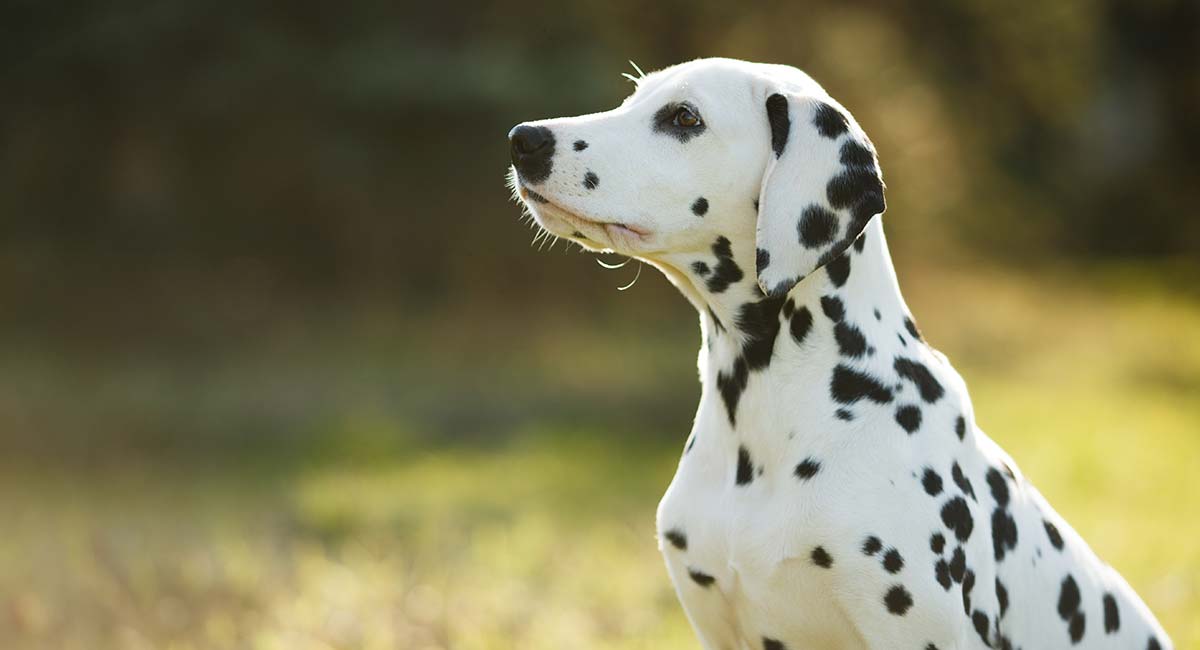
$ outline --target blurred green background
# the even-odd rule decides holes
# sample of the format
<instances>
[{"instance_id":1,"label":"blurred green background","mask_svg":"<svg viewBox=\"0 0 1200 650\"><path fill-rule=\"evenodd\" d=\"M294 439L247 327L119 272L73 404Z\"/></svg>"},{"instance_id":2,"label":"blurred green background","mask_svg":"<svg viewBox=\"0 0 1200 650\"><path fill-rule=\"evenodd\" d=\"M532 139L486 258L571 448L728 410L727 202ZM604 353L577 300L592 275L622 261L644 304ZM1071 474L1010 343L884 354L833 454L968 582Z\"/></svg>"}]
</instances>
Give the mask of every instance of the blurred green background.
<instances>
[{"instance_id":1,"label":"blurred green background","mask_svg":"<svg viewBox=\"0 0 1200 650\"><path fill-rule=\"evenodd\" d=\"M504 187L507 129L519 121L609 109L633 89L619 73L713 55L792 64L807 70L851 110L878 146L890 193L886 226L904 290L929 339L952 358L972 389L979 421L1068 519L1140 592L1182 648L1200 648L1200 4L1073 0L1012 4L942 0L911 7L885 2L693 2L233 3L171 0L64 4L11 0L0 6L0 632L5 648L218 648L607 649L696 647L654 548L653 513L688 431L696 399L697 317L671 287L651 271L623 293L635 267L610 272L563 245L539 253Z\"/></svg>"}]
</instances>

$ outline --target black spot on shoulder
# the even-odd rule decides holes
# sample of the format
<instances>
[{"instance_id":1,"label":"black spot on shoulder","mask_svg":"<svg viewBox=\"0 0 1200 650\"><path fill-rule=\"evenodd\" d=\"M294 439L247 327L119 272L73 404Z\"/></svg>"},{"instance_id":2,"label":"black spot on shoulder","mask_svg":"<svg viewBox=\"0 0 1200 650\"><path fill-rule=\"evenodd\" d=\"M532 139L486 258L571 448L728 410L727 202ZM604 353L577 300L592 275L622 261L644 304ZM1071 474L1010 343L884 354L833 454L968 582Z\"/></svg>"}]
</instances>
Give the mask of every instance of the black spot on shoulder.
<instances>
[{"instance_id":1,"label":"black spot on shoulder","mask_svg":"<svg viewBox=\"0 0 1200 650\"><path fill-rule=\"evenodd\" d=\"M944 395L944 389L924 364L914 360L902 357L896 357L894 364L894 368L898 374L916 385L922 397L926 402L933 403L939 400Z\"/></svg>"},{"instance_id":2,"label":"black spot on shoulder","mask_svg":"<svg viewBox=\"0 0 1200 650\"><path fill-rule=\"evenodd\" d=\"M883 404L890 403L893 398L891 390L881 384L878 380L871 376L842 365L837 365L834 369L830 383L830 389L831 395L836 402L846 405L853 404L865 398L877 403Z\"/></svg>"},{"instance_id":3,"label":"black spot on shoulder","mask_svg":"<svg viewBox=\"0 0 1200 650\"><path fill-rule=\"evenodd\" d=\"M894 574L899 572L904 567L904 561L897 549L891 547L885 554L882 561L883 568L889 573Z\"/></svg>"},{"instance_id":4,"label":"black spot on shoulder","mask_svg":"<svg viewBox=\"0 0 1200 650\"><path fill-rule=\"evenodd\" d=\"M832 558L826 550L821 546L816 546L811 552L811 560L816 565L823 568L830 568L833 562Z\"/></svg>"},{"instance_id":5,"label":"black spot on shoulder","mask_svg":"<svg viewBox=\"0 0 1200 650\"><path fill-rule=\"evenodd\" d=\"M849 253L833 258L825 267L828 276L832 283L836 287L842 287L848 279L851 267Z\"/></svg>"},{"instance_id":6,"label":"black spot on shoulder","mask_svg":"<svg viewBox=\"0 0 1200 650\"><path fill-rule=\"evenodd\" d=\"M813 326L813 317L811 312L806 306L802 306L791 315L790 322L790 328L791 336L798 345L803 342Z\"/></svg>"},{"instance_id":7,"label":"black spot on shoulder","mask_svg":"<svg viewBox=\"0 0 1200 650\"><path fill-rule=\"evenodd\" d=\"M925 491L931 496L936 496L941 493L943 484L940 475L931 468L926 467L923 475L922 482Z\"/></svg>"},{"instance_id":8,"label":"black spot on shoulder","mask_svg":"<svg viewBox=\"0 0 1200 650\"><path fill-rule=\"evenodd\" d=\"M839 224L837 216L832 212L821 206L814 204L807 207L802 213L797 226L799 238L799 242L807 248L812 249L827 245L832 242L837 234Z\"/></svg>"},{"instance_id":9,"label":"black spot on shoulder","mask_svg":"<svg viewBox=\"0 0 1200 650\"><path fill-rule=\"evenodd\" d=\"M996 561L1002 561L1005 557L1007 552L1012 550L1016 547L1018 535L1016 523L1008 511L1001 506L997 506L993 512L991 524L994 555Z\"/></svg>"},{"instance_id":10,"label":"black spot on shoulder","mask_svg":"<svg viewBox=\"0 0 1200 650\"><path fill-rule=\"evenodd\" d=\"M962 493L977 501L973 486L969 480L964 474L959 464L955 461L952 466L952 478Z\"/></svg>"},{"instance_id":11,"label":"black spot on shoulder","mask_svg":"<svg viewBox=\"0 0 1200 650\"><path fill-rule=\"evenodd\" d=\"M788 101L782 94L772 94L767 99L765 105L771 132L772 148L777 158L781 156L785 148L790 130L790 118L788 114Z\"/></svg>"},{"instance_id":12,"label":"black spot on shoulder","mask_svg":"<svg viewBox=\"0 0 1200 650\"><path fill-rule=\"evenodd\" d=\"M976 579L975 573L968 568L963 576L961 594L964 614L970 614L971 610L971 595Z\"/></svg>"},{"instance_id":13,"label":"black spot on shoulder","mask_svg":"<svg viewBox=\"0 0 1200 650\"><path fill-rule=\"evenodd\" d=\"M905 405L900 407L896 410L895 417L896 422L910 435L918 429L922 420L922 415L920 409L914 405Z\"/></svg>"},{"instance_id":14,"label":"black spot on shoulder","mask_svg":"<svg viewBox=\"0 0 1200 650\"><path fill-rule=\"evenodd\" d=\"M1050 542L1055 549L1061 551L1064 545L1063 539L1060 534L1056 526L1051 522L1044 520L1044 527Z\"/></svg>"},{"instance_id":15,"label":"black spot on shoulder","mask_svg":"<svg viewBox=\"0 0 1200 650\"><path fill-rule=\"evenodd\" d=\"M1060 616L1064 620L1069 619L1072 614L1077 611L1081 602L1081 598L1077 583L1072 576L1068 574L1064 579L1061 585L1057 608Z\"/></svg>"},{"instance_id":16,"label":"black spot on shoulder","mask_svg":"<svg viewBox=\"0 0 1200 650\"><path fill-rule=\"evenodd\" d=\"M864 541L861 550L866 555L871 556L879 552L882 548L882 541L877 537L872 535L867 537Z\"/></svg>"},{"instance_id":17,"label":"black spot on shoulder","mask_svg":"<svg viewBox=\"0 0 1200 650\"><path fill-rule=\"evenodd\" d=\"M904 324L905 328L912 337L917 340L924 340L923 336L915 323L911 317L906 316L904 319Z\"/></svg>"},{"instance_id":18,"label":"black spot on shoulder","mask_svg":"<svg viewBox=\"0 0 1200 650\"><path fill-rule=\"evenodd\" d=\"M841 299L835 296L823 296L821 299L822 310L829 319L835 322L839 322L843 320L845 316L845 310Z\"/></svg>"},{"instance_id":19,"label":"black spot on shoulder","mask_svg":"<svg viewBox=\"0 0 1200 650\"><path fill-rule=\"evenodd\" d=\"M590 190L595 189L598 185L599 180L597 175L589 170L584 176L583 184L585 188Z\"/></svg>"},{"instance_id":20,"label":"black spot on shoulder","mask_svg":"<svg viewBox=\"0 0 1200 650\"><path fill-rule=\"evenodd\" d=\"M758 248L756 250L756 272L759 274L769 266L770 262L770 252L764 249Z\"/></svg>"},{"instance_id":21,"label":"black spot on shoulder","mask_svg":"<svg viewBox=\"0 0 1200 650\"><path fill-rule=\"evenodd\" d=\"M1076 611L1072 616L1068 625L1068 631L1072 644L1078 644L1082 639L1085 633L1086 627L1086 618L1084 612L1080 611Z\"/></svg>"},{"instance_id":22,"label":"black spot on shoulder","mask_svg":"<svg viewBox=\"0 0 1200 650\"><path fill-rule=\"evenodd\" d=\"M796 477L803 480L810 479L817 474L821 467L820 462L809 456L796 466L794 472Z\"/></svg>"},{"instance_id":23,"label":"black spot on shoulder","mask_svg":"<svg viewBox=\"0 0 1200 650\"><path fill-rule=\"evenodd\" d=\"M1147 650L1162 650L1162 647L1160 643L1157 638L1152 636L1149 639L1146 646Z\"/></svg>"},{"instance_id":24,"label":"black spot on shoulder","mask_svg":"<svg viewBox=\"0 0 1200 650\"><path fill-rule=\"evenodd\" d=\"M961 546L956 547L949 565L950 574L956 584L964 581L966 573L966 561L965 554Z\"/></svg>"},{"instance_id":25,"label":"black spot on shoulder","mask_svg":"<svg viewBox=\"0 0 1200 650\"><path fill-rule=\"evenodd\" d=\"M903 585L898 584L892 586L884 596L884 602L889 612L895 615L904 615L914 603L911 595Z\"/></svg>"},{"instance_id":26,"label":"black spot on shoulder","mask_svg":"<svg viewBox=\"0 0 1200 650\"><path fill-rule=\"evenodd\" d=\"M707 199L700 197L695 200L691 207L693 213L698 216L704 216L708 210L709 205Z\"/></svg>"},{"instance_id":27,"label":"black spot on shoulder","mask_svg":"<svg viewBox=\"0 0 1200 650\"><path fill-rule=\"evenodd\" d=\"M712 251L717 259L716 268L706 282L708 290L713 293L723 293L731 284L741 281L744 277L742 271L734 261L730 242L725 236L720 236L712 246Z\"/></svg>"},{"instance_id":28,"label":"black spot on shoulder","mask_svg":"<svg viewBox=\"0 0 1200 650\"><path fill-rule=\"evenodd\" d=\"M749 452L744 446L739 446L735 480L737 485L745 485L750 483L753 479L753 467Z\"/></svg>"},{"instance_id":29,"label":"black spot on shoulder","mask_svg":"<svg viewBox=\"0 0 1200 650\"><path fill-rule=\"evenodd\" d=\"M823 137L834 139L847 132L848 128L848 122L845 116L831 105L822 102L817 105L814 117L814 124Z\"/></svg>"},{"instance_id":30,"label":"black spot on shoulder","mask_svg":"<svg viewBox=\"0 0 1200 650\"><path fill-rule=\"evenodd\" d=\"M866 340L861 331L856 327L846 322L838 322L834 328L834 336L839 348L840 354L852 358L860 358L865 354L867 346Z\"/></svg>"},{"instance_id":31,"label":"black spot on shoulder","mask_svg":"<svg viewBox=\"0 0 1200 650\"><path fill-rule=\"evenodd\" d=\"M995 580L995 591L999 607L999 617L1002 618L1006 613L1009 603L1008 593L1006 588L998 577Z\"/></svg>"},{"instance_id":32,"label":"black spot on shoulder","mask_svg":"<svg viewBox=\"0 0 1200 650\"><path fill-rule=\"evenodd\" d=\"M777 640L766 637L763 637L762 642L763 646L763 650L787 650L785 645L781 642Z\"/></svg>"},{"instance_id":33,"label":"black spot on shoulder","mask_svg":"<svg viewBox=\"0 0 1200 650\"><path fill-rule=\"evenodd\" d=\"M938 583L947 591L951 588L952 584L950 565L943 559L939 559L935 564L935 576Z\"/></svg>"},{"instance_id":34,"label":"black spot on shoulder","mask_svg":"<svg viewBox=\"0 0 1200 650\"><path fill-rule=\"evenodd\" d=\"M945 503L941 511L941 518L946 527L954 532L956 537L960 541L966 541L970 536L973 529L973 519L967 502L961 497L954 497Z\"/></svg>"},{"instance_id":35,"label":"black spot on shoulder","mask_svg":"<svg viewBox=\"0 0 1200 650\"><path fill-rule=\"evenodd\" d=\"M943 552L945 544L945 537L940 533L935 533L931 535L930 544L930 548L934 553L939 555Z\"/></svg>"},{"instance_id":36,"label":"black spot on shoulder","mask_svg":"<svg viewBox=\"0 0 1200 650\"><path fill-rule=\"evenodd\" d=\"M1103 597L1104 623L1105 634L1112 634L1118 631L1120 627L1120 620L1118 606L1113 594L1109 593L1105 593Z\"/></svg>"},{"instance_id":37,"label":"black spot on shoulder","mask_svg":"<svg viewBox=\"0 0 1200 650\"><path fill-rule=\"evenodd\" d=\"M689 567L688 571L690 578L697 584L702 587L706 588L712 585L715 581L714 577L698 570Z\"/></svg>"},{"instance_id":38,"label":"black spot on shoulder","mask_svg":"<svg viewBox=\"0 0 1200 650\"><path fill-rule=\"evenodd\" d=\"M589 146L587 142L583 140L577 140L573 143L573 147L576 152L585 150Z\"/></svg>"},{"instance_id":39,"label":"black spot on shoulder","mask_svg":"<svg viewBox=\"0 0 1200 650\"><path fill-rule=\"evenodd\" d=\"M988 636L990 625L989 617L983 611L976 609L971 616L974 628L985 645L992 647Z\"/></svg>"},{"instance_id":40,"label":"black spot on shoulder","mask_svg":"<svg viewBox=\"0 0 1200 650\"><path fill-rule=\"evenodd\" d=\"M966 426L965 425L965 418L961 415L957 417L955 424L955 432L957 436L960 441L964 439Z\"/></svg>"},{"instance_id":41,"label":"black spot on shoulder","mask_svg":"<svg viewBox=\"0 0 1200 650\"><path fill-rule=\"evenodd\" d=\"M683 551L687 551L687 539L685 534L680 530L676 528L673 528L666 531L663 536L673 546L677 549Z\"/></svg>"},{"instance_id":42,"label":"black spot on shoulder","mask_svg":"<svg viewBox=\"0 0 1200 650\"><path fill-rule=\"evenodd\" d=\"M1007 483L1000 471L993 467L989 469L986 475L986 480L990 488L993 498L999 506L1007 506L1009 502L1010 497Z\"/></svg>"}]
</instances>

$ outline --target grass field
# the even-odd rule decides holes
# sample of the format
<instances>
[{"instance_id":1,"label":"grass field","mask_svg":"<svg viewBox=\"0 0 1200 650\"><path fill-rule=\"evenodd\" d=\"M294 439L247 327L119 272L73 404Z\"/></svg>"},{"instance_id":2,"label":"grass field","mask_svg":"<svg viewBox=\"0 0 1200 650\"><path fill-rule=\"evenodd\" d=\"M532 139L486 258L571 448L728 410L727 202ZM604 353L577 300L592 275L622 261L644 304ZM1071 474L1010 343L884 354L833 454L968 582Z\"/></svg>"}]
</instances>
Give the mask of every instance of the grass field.
<instances>
[{"instance_id":1,"label":"grass field","mask_svg":"<svg viewBox=\"0 0 1200 650\"><path fill-rule=\"evenodd\" d=\"M280 360L268 349L164 395L153 381L134 392L97 392L99 385L127 384L127 375L81 374L78 399L127 401L131 411L167 400L176 405L138 426L150 430L183 419L179 405L194 400L239 412L256 386L273 386L268 369L293 379L309 367L353 376L358 388L389 384L343 411L298 418L317 432L290 446L285 438L244 449L73 455L69 445L0 457L0 626L5 648L170 648L620 649L698 648L674 598L653 540L653 510L674 469L693 405L696 336L690 315L679 327L634 337L602 327L557 334L549 324L513 356L489 357L461 400L449 389L465 371L467 354L422 374L438 355L396 343L392 365L346 342L327 346L351 371L320 359ZM1162 282L1115 271L1078 276L1048 273L1020 277L976 270L914 277L908 296L929 339L949 355L971 386L980 425L1004 446L1052 503L1142 594L1181 648L1200 649L1200 298L1167 290ZM52 387L68 371L27 361L22 367ZM472 415L481 405L506 404L505 394L518 406ZM459 427L463 436L432 436L426 429ZM666 416L647 395L667 395ZM93 452L107 443L93 439L77 442ZM309 391L288 398L305 406ZM46 410L63 397L42 397ZM138 366L118 371L143 376Z\"/></svg>"}]
</instances>

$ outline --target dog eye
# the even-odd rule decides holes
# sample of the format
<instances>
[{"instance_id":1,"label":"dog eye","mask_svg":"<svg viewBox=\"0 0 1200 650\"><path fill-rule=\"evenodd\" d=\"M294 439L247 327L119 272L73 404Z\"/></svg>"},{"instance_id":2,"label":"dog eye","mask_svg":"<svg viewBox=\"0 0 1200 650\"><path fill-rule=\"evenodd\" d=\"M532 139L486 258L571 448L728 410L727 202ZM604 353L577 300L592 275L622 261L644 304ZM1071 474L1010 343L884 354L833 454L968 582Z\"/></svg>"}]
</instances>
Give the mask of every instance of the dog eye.
<instances>
[{"instance_id":1,"label":"dog eye","mask_svg":"<svg viewBox=\"0 0 1200 650\"><path fill-rule=\"evenodd\" d=\"M685 128L693 128L699 126L701 123L700 119L692 110L687 107L680 107L676 112L673 119L673 123L677 126Z\"/></svg>"}]
</instances>

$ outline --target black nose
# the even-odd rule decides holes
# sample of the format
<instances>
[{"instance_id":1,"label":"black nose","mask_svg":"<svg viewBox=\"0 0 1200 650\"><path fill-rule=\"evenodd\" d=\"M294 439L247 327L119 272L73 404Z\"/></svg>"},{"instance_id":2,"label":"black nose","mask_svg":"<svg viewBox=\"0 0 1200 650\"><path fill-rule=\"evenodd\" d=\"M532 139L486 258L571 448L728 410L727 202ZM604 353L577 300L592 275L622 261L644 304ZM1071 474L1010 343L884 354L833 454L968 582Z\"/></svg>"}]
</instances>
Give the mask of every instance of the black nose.
<instances>
[{"instance_id":1,"label":"black nose","mask_svg":"<svg viewBox=\"0 0 1200 650\"><path fill-rule=\"evenodd\" d=\"M542 126L532 126L521 124L513 128L509 133L511 159L522 179L529 183L540 183L549 177L552 167L555 139L550 129Z\"/></svg>"}]
</instances>

